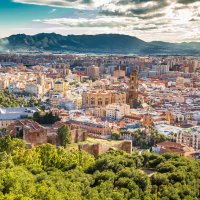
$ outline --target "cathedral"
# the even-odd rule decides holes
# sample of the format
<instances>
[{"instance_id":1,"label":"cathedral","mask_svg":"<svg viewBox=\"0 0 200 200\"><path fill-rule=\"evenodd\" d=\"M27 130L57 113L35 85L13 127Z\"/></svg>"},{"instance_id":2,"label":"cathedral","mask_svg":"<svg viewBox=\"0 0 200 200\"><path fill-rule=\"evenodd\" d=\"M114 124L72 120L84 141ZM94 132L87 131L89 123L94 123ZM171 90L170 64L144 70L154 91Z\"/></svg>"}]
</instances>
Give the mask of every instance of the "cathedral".
<instances>
[{"instance_id":1,"label":"cathedral","mask_svg":"<svg viewBox=\"0 0 200 200\"><path fill-rule=\"evenodd\" d=\"M127 95L127 104L129 104L131 108L134 108L134 105L138 103L138 89L139 85L138 80L138 74L137 70L134 70L130 75L129 89Z\"/></svg>"}]
</instances>

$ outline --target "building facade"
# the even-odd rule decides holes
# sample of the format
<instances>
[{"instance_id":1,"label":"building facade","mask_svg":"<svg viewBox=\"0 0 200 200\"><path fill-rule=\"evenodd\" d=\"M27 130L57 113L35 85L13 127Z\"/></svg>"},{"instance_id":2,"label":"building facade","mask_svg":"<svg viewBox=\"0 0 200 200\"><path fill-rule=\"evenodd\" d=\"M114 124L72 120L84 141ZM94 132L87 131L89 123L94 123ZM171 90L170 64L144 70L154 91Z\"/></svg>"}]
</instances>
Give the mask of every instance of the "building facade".
<instances>
[{"instance_id":1,"label":"building facade","mask_svg":"<svg viewBox=\"0 0 200 200\"><path fill-rule=\"evenodd\" d=\"M125 104L126 102L126 92L122 92L113 90L103 90L95 91L97 90L92 90L83 93L83 107L105 107L110 104L115 103L121 103Z\"/></svg>"},{"instance_id":2,"label":"building facade","mask_svg":"<svg viewBox=\"0 0 200 200\"><path fill-rule=\"evenodd\" d=\"M116 103L108 105L106 107L106 117L110 119L117 120L118 120L122 119L125 115L129 115L130 113L130 105L125 104L121 104Z\"/></svg>"},{"instance_id":3,"label":"building facade","mask_svg":"<svg viewBox=\"0 0 200 200\"><path fill-rule=\"evenodd\" d=\"M175 138L176 143L188 145L189 147L193 147L196 150L200 150L200 128L195 128L194 126L193 131L187 132L186 131L182 131L174 135L174 140Z\"/></svg>"},{"instance_id":4,"label":"building facade","mask_svg":"<svg viewBox=\"0 0 200 200\"><path fill-rule=\"evenodd\" d=\"M94 65L89 67L88 67L85 69L86 75L92 78L98 78L99 76L99 67Z\"/></svg>"}]
</instances>

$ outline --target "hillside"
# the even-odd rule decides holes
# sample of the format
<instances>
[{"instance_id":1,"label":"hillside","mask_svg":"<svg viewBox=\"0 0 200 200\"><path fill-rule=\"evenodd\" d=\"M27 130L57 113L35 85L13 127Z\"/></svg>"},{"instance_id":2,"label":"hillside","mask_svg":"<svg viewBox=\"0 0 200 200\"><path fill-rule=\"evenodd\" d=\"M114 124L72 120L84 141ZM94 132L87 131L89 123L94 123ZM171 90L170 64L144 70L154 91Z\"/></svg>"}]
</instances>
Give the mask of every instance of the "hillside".
<instances>
[{"instance_id":1,"label":"hillside","mask_svg":"<svg viewBox=\"0 0 200 200\"><path fill-rule=\"evenodd\" d=\"M92 53L106 53L111 54L115 53L126 54L130 53L133 54L147 54L145 55L154 54L165 54L196 55L200 55L200 43L170 43L159 41L149 43L132 36L116 34L110 34L88 35L71 35L65 36L53 33L43 33L31 36L23 34L13 35L7 38L3 38L4 44L4 50L17 51L38 51L59 52Z\"/></svg>"},{"instance_id":2,"label":"hillside","mask_svg":"<svg viewBox=\"0 0 200 200\"><path fill-rule=\"evenodd\" d=\"M196 200L200 199L200 175L199 170L200 164L199 160L189 160L174 154L167 154L161 155L149 153L144 153L141 155L135 153L131 155L118 151L111 151L106 153L95 159L94 157L84 152L75 150L71 151L61 148L57 148L49 144L29 148L24 141L17 139L12 139L9 137L0 138L0 199L14 199L29 200L33 199L42 200L101 200L105 199L110 200L127 200L131 199L140 200Z\"/></svg>"}]
</instances>

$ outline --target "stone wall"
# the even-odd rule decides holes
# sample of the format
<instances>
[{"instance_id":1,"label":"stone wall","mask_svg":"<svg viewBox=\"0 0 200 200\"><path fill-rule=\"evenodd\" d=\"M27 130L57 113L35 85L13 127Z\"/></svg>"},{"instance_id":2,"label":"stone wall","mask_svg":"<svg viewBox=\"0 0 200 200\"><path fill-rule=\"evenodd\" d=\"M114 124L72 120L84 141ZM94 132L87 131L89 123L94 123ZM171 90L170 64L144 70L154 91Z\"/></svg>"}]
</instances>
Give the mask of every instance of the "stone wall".
<instances>
[{"instance_id":1,"label":"stone wall","mask_svg":"<svg viewBox=\"0 0 200 200\"><path fill-rule=\"evenodd\" d=\"M78 129L70 130L70 143L72 144L84 141L87 139L87 133L83 130L79 128Z\"/></svg>"},{"instance_id":2,"label":"stone wall","mask_svg":"<svg viewBox=\"0 0 200 200\"><path fill-rule=\"evenodd\" d=\"M124 151L128 153L132 153L132 141L127 141L129 140L125 141L124 141L118 145L117 145L114 147Z\"/></svg>"},{"instance_id":3,"label":"stone wall","mask_svg":"<svg viewBox=\"0 0 200 200\"><path fill-rule=\"evenodd\" d=\"M37 145L46 144L47 142L47 132L44 128L44 130L40 132L29 132L28 130L24 130L23 138L26 142L31 144L33 145Z\"/></svg>"},{"instance_id":4,"label":"stone wall","mask_svg":"<svg viewBox=\"0 0 200 200\"><path fill-rule=\"evenodd\" d=\"M110 150L122 150L128 153L132 153L132 141L123 141L119 144L111 146L103 144L97 143L99 144L80 144L79 146L79 150L83 150L95 156L96 157Z\"/></svg>"},{"instance_id":5,"label":"stone wall","mask_svg":"<svg viewBox=\"0 0 200 200\"><path fill-rule=\"evenodd\" d=\"M74 128L70 130L70 144L72 144L84 141L87 139L87 133L82 129L78 128ZM54 145L60 145L59 138L58 140L57 131L59 130L52 130L51 128L49 129L48 130L48 143L50 143Z\"/></svg>"}]
</instances>

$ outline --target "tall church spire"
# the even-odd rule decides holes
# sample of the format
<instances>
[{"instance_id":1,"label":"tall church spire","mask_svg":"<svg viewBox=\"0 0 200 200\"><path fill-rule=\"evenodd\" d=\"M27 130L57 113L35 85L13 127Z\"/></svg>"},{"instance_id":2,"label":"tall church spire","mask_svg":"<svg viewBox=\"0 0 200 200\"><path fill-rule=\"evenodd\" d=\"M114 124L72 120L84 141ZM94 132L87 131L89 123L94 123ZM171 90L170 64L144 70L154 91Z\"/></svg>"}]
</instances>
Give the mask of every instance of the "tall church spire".
<instances>
[{"instance_id":1,"label":"tall church spire","mask_svg":"<svg viewBox=\"0 0 200 200\"><path fill-rule=\"evenodd\" d=\"M134 70L130 75L129 89L128 91L127 98L127 102L131 107L132 109L134 106L138 101L138 89L139 85L138 80L138 74L137 70Z\"/></svg>"}]
</instances>

